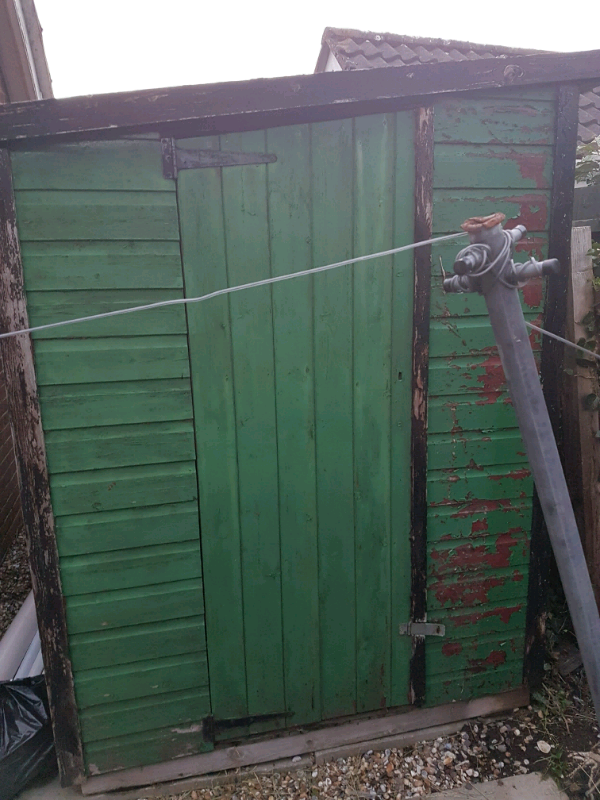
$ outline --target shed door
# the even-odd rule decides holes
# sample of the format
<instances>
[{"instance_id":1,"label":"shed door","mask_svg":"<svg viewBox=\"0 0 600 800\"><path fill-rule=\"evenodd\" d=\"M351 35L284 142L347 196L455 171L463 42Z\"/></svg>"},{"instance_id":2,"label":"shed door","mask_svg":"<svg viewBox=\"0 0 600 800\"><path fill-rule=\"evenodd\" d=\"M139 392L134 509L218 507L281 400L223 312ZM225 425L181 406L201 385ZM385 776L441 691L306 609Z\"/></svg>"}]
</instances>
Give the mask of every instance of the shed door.
<instances>
[{"instance_id":1,"label":"shed door","mask_svg":"<svg viewBox=\"0 0 600 800\"><path fill-rule=\"evenodd\" d=\"M211 699L217 737L226 738L244 726L251 731L288 727L407 703L410 641L397 635L398 625L409 620L409 539L410 405L413 274L411 253L233 294L187 307L192 368ZM413 241L413 120L411 111L177 142L177 147L275 154L276 163L180 170L178 184L186 295L192 297L225 287L298 271Z\"/></svg>"}]
</instances>

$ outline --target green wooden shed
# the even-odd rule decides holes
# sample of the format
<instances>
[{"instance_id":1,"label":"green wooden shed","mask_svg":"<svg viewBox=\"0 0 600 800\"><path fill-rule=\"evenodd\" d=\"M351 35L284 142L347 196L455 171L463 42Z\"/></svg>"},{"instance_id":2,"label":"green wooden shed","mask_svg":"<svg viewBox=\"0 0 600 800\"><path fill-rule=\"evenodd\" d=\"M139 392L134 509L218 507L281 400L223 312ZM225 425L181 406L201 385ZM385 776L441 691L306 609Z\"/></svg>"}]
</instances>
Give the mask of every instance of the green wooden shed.
<instances>
[{"instance_id":1,"label":"green wooden shed","mask_svg":"<svg viewBox=\"0 0 600 800\"><path fill-rule=\"evenodd\" d=\"M2 339L40 630L62 782L79 783L87 794L371 741L524 704L541 662L548 549L519 433L481 297L444 295L440 283L462 242L458 240L223 296ZM465 217L500 211L529 230L518 257L556 257L568 265L579 88L600 78L600 51L307 76L0 106L1 325L7 331L165 300L187 298L456 232ZM525 316L560 332L565 317L565 275L523 290ZM533 340L557 433L561 351L554 341Z\"/></svg>"}]
</instances>

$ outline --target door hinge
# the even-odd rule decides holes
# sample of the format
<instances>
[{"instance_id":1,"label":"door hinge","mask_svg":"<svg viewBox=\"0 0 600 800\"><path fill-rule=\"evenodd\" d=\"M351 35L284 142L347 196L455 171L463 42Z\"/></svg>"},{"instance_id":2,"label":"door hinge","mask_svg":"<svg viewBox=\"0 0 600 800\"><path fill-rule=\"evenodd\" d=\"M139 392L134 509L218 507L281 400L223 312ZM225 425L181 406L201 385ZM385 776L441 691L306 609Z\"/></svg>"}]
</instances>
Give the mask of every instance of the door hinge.
<instances>
[{"instance_id":1,"label":"door hinge","mask_svg":"<svg viewBox=\"0 0 600 800\"><path fill-rule=\"evenodd\" d=\"M399 625L399 635L416 636L445 636L445 628L444 624L420 622L411 622Z\"/></svg>"},{"instance_id":2,"label":"door hinge","mask_svg":"<svg viewBox=\"0 0 600 800\"><path fill-rule=\"evenodd\" d=\"M294 714L287 712L282 712L259 715L254 715L245 717L233 718L216 719L212 716L205 717L202 722L202 728L203 736L206 741L214 742L217 735L228 730L244 728L257 723L273 722L285 720Z\"/></svg>"},{"instance_id":3,"label":"door hinge","mask_svg":"<svg viewBox=\"0 0 600 800\"><path fill-rule=\"evenodd\" d=\"M175 179L179 171L185 169L196 169L216 167L225 167L273 163L277 161L277 155L253 152L236 152L205 149L182 149L177 147L173 139L162 138L161 143L164 178Z\"/></svg>"}]
</instances>

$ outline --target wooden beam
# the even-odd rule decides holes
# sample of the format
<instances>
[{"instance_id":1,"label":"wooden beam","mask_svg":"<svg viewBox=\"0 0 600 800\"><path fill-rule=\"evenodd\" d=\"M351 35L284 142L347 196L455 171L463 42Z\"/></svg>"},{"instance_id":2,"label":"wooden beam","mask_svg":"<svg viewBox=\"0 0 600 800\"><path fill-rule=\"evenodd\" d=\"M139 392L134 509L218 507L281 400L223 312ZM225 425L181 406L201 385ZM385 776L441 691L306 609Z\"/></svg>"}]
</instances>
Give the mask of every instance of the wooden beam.
<instances>
[{"instance_id":1,"label":"wooden beam","mask_svg":"<svg viewBox=\"0 0 600 800\"><path fill-rule=\"evenodd\" d=\"M322 73L311 75L173 88L11 104L0 107L0 140L9 142L67 136L89 138L102 133L111 135L160 128L167 136L169 125L194 122L197 135L305 122L393 110L399 107L399 101L423 97L440 94L571 81L595 83L600 77L600 50L576 53L535 55L422 65L409 67Z\"/></svg>"},{"instance_id":2,"label":"wooden beam","mask_svg":"<svg viewBox=\"0 0 600 800\"><path fill-rule=\"evenodd\" d=\"M372 719L357 720L337 726L260 741L248 742L215 750L209 753L180 758L164 763L120 771L90 778L82 786L83 795L91 795L134 787L140 787L161 782L178 780L195 775L202 775L296 756L369 741L376 748L376 742L410 732L503 712L527 704L529 700L529 693L523 687L502 694L425 709L418 709L404 713Z\"/></svg>"},{"instance_id":3,"label":"wooden beam","mask_svg":"<svg viewBox=\"0 0 600 800\"><path fill-rule=\"evenodd\" d=\"M544 328L559 335L564 335L566 315L568 278L570 259L572 215L574 194L574 177L577 140L579 87L572 83L558 85L556 92L556 104L554 166L549 225L549 257L558 259L562 267L561 273L548 278L544 323ZM545 649L545 604L552 563L551 548L537 495L534 491L533 504L525 651L524 678L532 689L540 684L543 676ZM548 337L542 337L541 365L540 369L544 393L559 450L563 454L563 443L561 417L561 403L563 376L563 345Z\"/></svg>"},{"instance_id":4,"label":"wooden beam","mask_svg":"<svg viewBox=\"0 0 600 800\"><path fill-rule=\"evenodd\" d=\"M565 397L565 437L569 444L565 451L567 474L571 479L569 486L596 599L600 601L600 496L599 492L600 458L600 443L596 437L600 424L600 416L597 408L586 406L586 398L600 395L597 365L591 358L584 363L585 357L570 349L565 354L565 360L570 370L564 377ZM592 233L590 227L577 227L572 229L572 249L566 337L575 342L591 337L582 321L586 317L591 317L591 326L595 326L595 314L596 292L593 282L592 260L588 253L592 245Z\"/></svg>"},{"instance_id":5,"label":"wooden beam","mask_svg":"<svg viewBox=\"0 0 600 800\"><path fill-rule=\"evenodd\" d=\"M431 246L417 248L414 252L413 333L412 360L411 469L411 622L426 622L427 606L427 414L431 281ZM433 106L415 110L415 201L414 242L426 240L432 237L434 118ZM424 703L426 672L425 637L414 635L410 671L410 701L417 705Z\"/></svg>"},{"instance_id":6,"label":"wooden beam","mask_svg":"<svg viewBox=\"0 0 600 800\"><path fill-rule=\"evenodd\" d=\"M31 339L22 335L0 340L0 349L4 365L9 409L13 431L25 527L27 536L33 588L57 755L63 785L82 782L84 769L71 666L68 654L68 641L51 502L44 441L37 390ZM10 156L6 149L0 149L0 298L0 329L5 332L29 327L24 290L20 247L17 229Z\"/></svg>"}]
</instances>

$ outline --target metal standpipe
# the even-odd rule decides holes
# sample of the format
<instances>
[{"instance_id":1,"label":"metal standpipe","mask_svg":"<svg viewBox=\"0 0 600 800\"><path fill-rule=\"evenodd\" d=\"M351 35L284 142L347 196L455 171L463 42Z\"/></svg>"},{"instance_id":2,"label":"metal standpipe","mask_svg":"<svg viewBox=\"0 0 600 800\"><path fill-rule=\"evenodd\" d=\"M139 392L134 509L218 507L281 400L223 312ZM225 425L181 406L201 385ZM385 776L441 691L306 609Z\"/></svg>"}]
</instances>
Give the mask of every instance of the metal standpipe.
<instances>
[{"instance_id":1,"label":"metal standpipe","mask_svg":"<svg viewBox=\"0 0 600 800\"><path fill-rule=\"evenodd\" d=\"M521 307L517 286L528 278L559 269L556 260L538 262L533 259L525 264L513 264L512 247L526 231L522 226L506 232L502 229L503 214L494 214L489 217L471 218L461 226L469 233L471 244L458 255L455 264L455 275L443 282L446 291L480 291L484 296L507 382L560 574L584 665L597 718L600 719L600 618L570 498Z\"/></svg>"}]
</instances>

